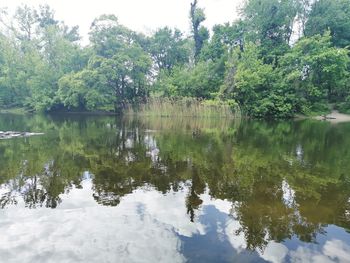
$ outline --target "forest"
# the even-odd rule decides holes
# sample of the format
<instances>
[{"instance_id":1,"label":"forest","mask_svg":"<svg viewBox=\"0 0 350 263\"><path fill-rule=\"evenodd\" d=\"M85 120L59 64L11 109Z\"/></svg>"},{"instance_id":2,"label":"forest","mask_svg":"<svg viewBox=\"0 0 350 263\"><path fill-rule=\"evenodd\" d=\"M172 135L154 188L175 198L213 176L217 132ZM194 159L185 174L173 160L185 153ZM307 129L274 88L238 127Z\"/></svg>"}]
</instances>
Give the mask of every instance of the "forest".
<instances>
[{"instance_id":1,"label":"forest","mask_svg":"<svg viewBox=\"0 0 350 263\"><path fill-rule=\"evenodd\" d=\"M173 103L185 101L185 105L197 101L209 107L221 105L255 118L288 118L298 115L310 115L324 113L334 109L350 114L350 0L245 0L239 10L239 19L232 18L233 22L206 28L203 24L206 18L205 11L200 5L200 1L194 0L189 7L189 25L191 33L187 34L175 28L163 27L148 35L136 32L122 25L114 15L102 15L91 22L88 45L82 45L78 27L70 27L56 17L54 11L47 5L36 8L24 5L19 7L13 14L4 9L0 9L0 109L22 108L30 112L78 111L124 113L130 106L134 109L151 102L169 101Z\"/></svg>"}]
</instances>

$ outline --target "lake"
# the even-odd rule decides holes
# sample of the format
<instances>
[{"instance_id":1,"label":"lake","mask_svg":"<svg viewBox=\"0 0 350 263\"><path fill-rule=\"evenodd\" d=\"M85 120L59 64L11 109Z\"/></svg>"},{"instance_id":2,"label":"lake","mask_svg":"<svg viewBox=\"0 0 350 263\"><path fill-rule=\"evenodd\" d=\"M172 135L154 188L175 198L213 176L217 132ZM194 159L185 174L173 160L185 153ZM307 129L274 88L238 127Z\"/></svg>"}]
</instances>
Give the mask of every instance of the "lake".
<instances>
[{"instance_id":1,"label":"lake","mask_svg":"<svg viewBox=\"0 0 350 263\"><path fill-rule=\"evenodd\" d=\"M334 124L310 120L271 122L250 120L146 118L122 119L111 116L68 115L52 116L31 115L27 116L2 114L0 118L0 131L44 132L38 136L0 140L0 262L7 262L350 262L350 123Z\"/></svg>"}]
</instances>

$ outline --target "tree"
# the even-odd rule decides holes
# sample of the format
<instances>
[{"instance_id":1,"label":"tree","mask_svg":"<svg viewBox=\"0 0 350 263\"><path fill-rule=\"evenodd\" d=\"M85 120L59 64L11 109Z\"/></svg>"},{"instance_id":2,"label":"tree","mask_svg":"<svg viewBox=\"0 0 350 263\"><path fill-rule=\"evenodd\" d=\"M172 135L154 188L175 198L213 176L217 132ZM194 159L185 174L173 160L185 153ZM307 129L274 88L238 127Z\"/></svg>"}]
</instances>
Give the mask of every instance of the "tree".
<instances>
[{"instance_id":1,"label":"tree","mask_svg":"<svg viewBox=\"0 0 350 263\"><path fill-rule=\"evenodd\" d=\"M281 70L287 85L293 87L295 93L299 99L298 111L305 113L308 111L319 111L327 108L327 103L342 100L349 92L347 82L349 75L348 69L350 60L346 49L341 49L332 47L330 31L322 35L317 35L310 37L305 37L298 41L289 53L286 54L281 60Z\"/></svg>"},{"instance_id":2,"label":"tree","mask_svg":"<svg viewBox=\"0 0 350 263\"><path fill-rule=\"evenodd\" d=\"M103 15L95 20L91 26L90 39L93 45L93 50L95 54L93 58L96 61L92 64L92 70L95 70L100 77L101 85L106 87L107 94L112 94L115 112L121 114L128 103L136 102L139 99L144 99L148 93L147 87L149 74L151 65L151 60L149 56L144 50L142 46L146 45L142 36L134 32L119 24L117 18L112 15Z\"/></svg>"},{"instance_id":3,"label":"tree","mask_svg":"<svg viewBox=\"0 0 350 263\"><path fill-rule=\"evenodd\" d=\"M332 42L335 46L340 47L345 47L350 45L350 0L316 0L313 4L310 14L306 23L305 34L307 36L313 36L318 34L322 34L329 29L332 37Z\"/></svg>"},{"instance_id":4,"label":"tree","mask_svg":"<svg viewBox=\"0 0 350 263\"><path fill-rule=\"evenodd\" d=\"M231 24L227 23L223 25L215 25L213 28L213 35L211 39L203 48L201 54L201 60L208 60L210 59L215 61L225 57L224 60L227 61L227 55L233 50L235 46L240 46L243 50L243 38L244 30L245 26L243 20L238 21Z\"/></svg>"},{"instance_id":5,"label":"tree","mask_svg":"<svg viewBox=\"0 0 350 263\"><path fill-rule=\"evenodd\" d=\"M235 70L235 74L233 79L233 83L225 83L228 84L233 85L232 89L227 89L232 92L231 97L232 98L239 102L241 107L246 114L260 118L282 118L291 117L294 113L293 103L294 95L287 88L280 85L281 81L280 76L271 64L265 64L259 56L259 47L251 43L247 43L245 47L245 52L237 55L238 50L232 55L231 62L228 66L227 70L230 71L233 67Z\"/></svg>"},{"instance_id":6,"label":"tree","mask_svg":"<svg viewBox=\"0 0 350 263\"><path fill-rule=\"evenodd\" d=\"M236 22L213 26L212 37L203 25L205 18L204 10L198 6L198 0L193 0L190 9L190 20L193 38L186 38L179 30L166 27L159 29L149 36L138 33L120 24L115 15L102 15L93 21L90 32L90 45L83 47L79 44L78 27L69 27L55 17L55 12L47 5L34 8L25 5L18 8L13 16L8 15L5 9L0 9L0 106L5 107L23 107L36 111L74 110L103 111L113 111L120 114L131 104L144 103L149 96L184 97L239 103L242 109L249 115L260 118L290 117L297 113L326 112L332 104L345 111L350 110L349 59L347 50L350 45L349 0L246 0L241 10L241 17ZM305 37L297 39L292 30L299 26Z\"/></svg>"},{"instance_id":7,"label":"tree","mask_svg":"<svg viewBox=\"0 0 350 263\"><path fill-rule=\"evenodd\" d=\"M261 54L266 62L271 63L275 61L275 64L277 58L288 50L292 34L292 30L298 10L298 4L296 0L247 0L241 12L243 18L247 25L247 38L252 41L261 45Z\"/></svg>"},{"instance_id":8,"label":"tree","mask_svg":"<svg viewBox=\"0 0 350 263\"><path fill-rule=\"evenodd\" d=\"M25 72L26 64L28 60L24 60L20 53L18 51L18 47L15 43L4 37L0 37L0 102L2 107L15 107L23 105L23 104L29 93L28 89L25 83L27 76L32 73L33 64L31 62L31 68L29 68L28 72ZM31 57L33 63L37 62L36 61L36 56Z\"/></svg>"},{"instance_id":9,"label":"tree","mask_svg":"<svg viewBox=\"0 0 350 263\"><path fill-rule=\"evenodd\" d=\"M77 34L77 27L71 28L54 19L54 11L48 6L40 6L38 10L27 6L18 7L10 23L4 23L8 31L4 37L3 45L4 49L3 64L5 69L0 77L2 85L6 91L3 94L2 101L8 106L24 106L36 110L50 110L56 107L60 104L56 96L58 79L68 72L79 70L86 61L79 46L74 42L79 38Z\"/></svg>"},{"instance_id":10,"label":"tree","mask_svg":"<svg viewBox=\"0 0 350 263\"><path fill-rule=\"evenodd\" d=\"M158 71L166 70L169 72L177 65L182 65L188 62L189 55L189 51L186 45L186 41L183 37L182 33L178 29L173 30L167 27L158 29L150 39L150 53L152 57Z\"/></svg>"},{"instance_id":11,"label":"tree","mask_svg":"<svg viewBox=\"0 0 350 263\"><path fill-rule=\"evenodd\" d=\"M17 23L17 30L15 33L17 37L18 38L23 41L30 41L33 39L38 21L38 15L35 9L32 9L26 5L22 7L18 7L15 13L14 18ZM14 27L13 30L16 30Z\"/></svg>"},{"instance_id":12,"label":"tree","mask_svg":"<svg viewBox=\"0 0 350 263\"><path fill-rule=\"evenodd\" d=\"M37 21L39 22L39 26L42 28L44 28L48 26L57 26L59 25L59 21L55 19L55 12L51 9L49 5L40 5L39 8L40 9L36 12L37 16Z\"/></svg>"},{"instance_id":13,"label":"tree","mask_svg":"<svg viewBox=\"0 0 350 263\"><path fill-rule=\"evenodd\" d=\"M126 107L128 103L132 103L144 100L148 93L148 82L147 78L151 67L151 61L149 57L137 44L123 48L120 52L109 58L105 58L100 56L93 56L90 60L87 69L74 74L67 75L60 79L59 84L59 96L65 107L76 109L114 111L120 115Z\"/></svg>"},{"instance_id":14,"label":"tree","mask_svg":"<svg viewBox=\"0 0 350 263\"><path fill-rule=\"evenodd\" d=\"M193 0L195 2L191 3L190 16L194 41L194 47L195 45L194 53L194 57L196 62L198 62L199 56L204 43L209 37L209 31L203 26L201 26L201 24L206 18L204 12L205 11L201 8L197 7L197 0Z\"/></svg>"},{"instance_id":15,"label":"tree","mask_svg":"<svg viewBox=\"0 0 350 263\"><path fill-rule=\"evenodd\" d=\"M297 0L298 6L297 18L295 22L299 28L298 27L299 34L298 36L299 38L306 35L305 34L306 24L309 18L310 12L311 12L312 2L315 0Z\"/></svg>"},{"instance_id":16,"label":"tree","mask_svg":"<svg viewBox=\"0 0 350 263\"><path fill-rule=\"evenodd\" d=\"M104 90L104 86L101 85L100 78L96 70L86 68L76 73L72 73L64 75L58 82L58 95L59 99L68 110L86 110L90 111L107 110L113 109L113 102L112 98L113 94L109 94Z\"/></svg>"},{"instance_id":17,"label":"tree","mask_svg":"<svg viewBox=\"0 0 350 263\"><path fill-rule=\"evenodd\" d=\"M125 27L119 24L116 16L112 15L102 15L93 21L90 30L90 40L97 55L104 57L109 58L113 56L125 46L132 44L134 41L133 36L133 32Z\"/></svg>"},{"instance_id":18,"label":"tree","mask_svg":"<svg viewBox=\"0 0 350 263\"><path fill-rule=\"evenodd\" d=\"M211 99L215 98L223 79L221 75L217 73L220 71L216 67L221 66L212 61L199 61L196 66L192 68L186 67L175 67L171 74L165 74L161 75L159 79L155 85L155 89L165 96L176 97L192 97L204 99Z\"/></svg>"}]
</instances>

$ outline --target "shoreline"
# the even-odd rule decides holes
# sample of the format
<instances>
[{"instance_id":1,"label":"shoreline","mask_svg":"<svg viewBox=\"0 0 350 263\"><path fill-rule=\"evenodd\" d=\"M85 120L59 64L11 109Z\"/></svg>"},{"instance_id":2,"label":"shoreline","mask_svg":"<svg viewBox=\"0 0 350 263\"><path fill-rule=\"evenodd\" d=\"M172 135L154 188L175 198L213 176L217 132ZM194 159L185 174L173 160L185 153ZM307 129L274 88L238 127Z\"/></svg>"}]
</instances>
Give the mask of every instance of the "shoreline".
<instances>
[{"instance_id":1,"label":"shoreline","mask_svg":"<svg viewBox=\"0 0 350 263\"><path fill-rule=\"evenodd\" d=\"M312 119L320 121L326 121L334 124L339 123L350 122L350 114L341 113L334 109L331 113L324 115L311 116L299 115L295 115L292 119L296 120L305 119ZM46 113L49 115L58 115L62 113L72 115L81 115L104 116L120 116L117 113L105 111L54 111ZM193 116L187 116L158 115L160 116L155 115L142 113L134 114L127 113L123 116L132 116L130 115L141 117L160 117L164 118L177 117L184 117L189 118L187 117L202 118L217 118L215 117L224 118L231 118L228 116L203 116L199 115ZM0 114L14 114L18 115L35 114L35 112L31 112L27 111L23 108L10 108L6 109L0 109ZM239 119L244 118L250 118L245 116L240 116ZM238 117L234 118L235 119Z\"/></svg>"},{"instance_id":2,"label":"shoreline","mask_svg":"<svg viewBox=\"0 0 350 263\"><path fill-rule=\"evenodd\" d=\"M350 114L346 114L340 113L337 111L335 110L330 113L326 115L322 115L314 117L313 118L313 119L323 121L327 121L334 124L339 123L350 122Z\"/></svg>"}]
</instances>

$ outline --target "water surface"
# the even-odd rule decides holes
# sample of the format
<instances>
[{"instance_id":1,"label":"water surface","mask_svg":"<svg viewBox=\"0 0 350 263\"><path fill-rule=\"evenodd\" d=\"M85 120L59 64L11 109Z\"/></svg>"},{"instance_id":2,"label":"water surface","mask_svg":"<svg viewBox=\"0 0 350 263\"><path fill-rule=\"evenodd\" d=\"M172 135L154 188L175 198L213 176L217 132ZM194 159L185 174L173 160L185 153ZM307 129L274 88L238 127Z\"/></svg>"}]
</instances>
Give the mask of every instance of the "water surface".
<instances>
[{"instance_id":1,"label":"water surface","mask_svg":"<svg viewBox=\"0 0 350 263\"><path fill-rule=\"evenodd\" d=\"M350 123L332 124L310 120L281 122L233 121L214 119L119 119L114 117L70 115L66 116L30 116L0 115L0 129L46 133L41 136L0 140L0 262L350 262Z\"/></svg>"}]
</instances>

